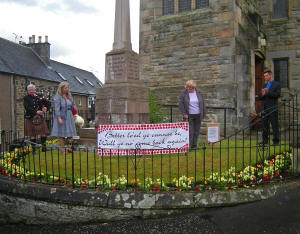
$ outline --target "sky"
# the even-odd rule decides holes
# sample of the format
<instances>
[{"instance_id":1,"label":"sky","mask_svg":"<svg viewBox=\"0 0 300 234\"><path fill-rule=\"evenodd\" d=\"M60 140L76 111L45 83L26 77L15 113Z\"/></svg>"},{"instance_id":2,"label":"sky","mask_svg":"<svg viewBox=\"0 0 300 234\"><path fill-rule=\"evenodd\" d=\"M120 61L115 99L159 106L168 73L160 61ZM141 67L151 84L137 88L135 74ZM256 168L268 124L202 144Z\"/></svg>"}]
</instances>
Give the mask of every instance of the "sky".
<instances>
[{"instance_id":1,"label":"sky","mask_svg":"<svg viewBox=\"0 0 300 234\"><path fill-rule=\"evenodd\" d=\"M42 36L42 42L44 42L46 34L48 37L48 41L51 45L50 54L50 59L93 72L103 83L105 79L105 54L112 50L114 35L115 0L0 0L0 37L4 38L17 43L21 40L28 43L30 36L35 35L35 41L38 42L38 36ZM139 8L140 0L130 0L131 32L132 49L138 53L139 51Z\"/></svg>"}]
</instances>

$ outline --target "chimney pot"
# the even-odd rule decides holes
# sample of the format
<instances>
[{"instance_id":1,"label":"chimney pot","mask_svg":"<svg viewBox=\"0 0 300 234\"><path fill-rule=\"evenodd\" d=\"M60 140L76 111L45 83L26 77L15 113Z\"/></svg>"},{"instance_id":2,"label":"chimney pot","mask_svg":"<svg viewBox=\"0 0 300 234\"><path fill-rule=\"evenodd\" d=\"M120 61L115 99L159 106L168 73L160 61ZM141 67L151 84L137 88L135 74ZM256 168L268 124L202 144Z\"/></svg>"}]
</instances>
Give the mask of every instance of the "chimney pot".
<instances>
[{"instance_id":1,"label":"chimney pot","mask_svg":"<svg viewBox=\"0 0 300 234\"><path fill-rule=\"evenodd\" d=\"M38 38L38 42L41 43L42 41L42 37L40 35Z\"/></svg>"},{"instance_id":2,"label":"chimney pot","mask_svg":"<svg viewBox=\"0 0 300 234\"><path fill-rule=\"evenodd\" d=\"M48 43L48 36L46 34L45 39L45 43Z\"/></svg>"},{"instance_id":3,"label":"chimney pot","mask_svg":"<svg viewBox=\"0 0 300 234\"><path fill-rule=\"evenodd\" d=\"M35 41L35 35L32 35L32 42L34 45Z\"/></svg>"},{"instance_id":4,"label":"chimney pot","mask_svg":"<svg viewBox=\"0 0 300 234\"><path fill-rule=\"evenodd\" d=\"M30 36L29 38L29 44L33 43L32 42L32 38Z\"/></svg>"}]
</instances>

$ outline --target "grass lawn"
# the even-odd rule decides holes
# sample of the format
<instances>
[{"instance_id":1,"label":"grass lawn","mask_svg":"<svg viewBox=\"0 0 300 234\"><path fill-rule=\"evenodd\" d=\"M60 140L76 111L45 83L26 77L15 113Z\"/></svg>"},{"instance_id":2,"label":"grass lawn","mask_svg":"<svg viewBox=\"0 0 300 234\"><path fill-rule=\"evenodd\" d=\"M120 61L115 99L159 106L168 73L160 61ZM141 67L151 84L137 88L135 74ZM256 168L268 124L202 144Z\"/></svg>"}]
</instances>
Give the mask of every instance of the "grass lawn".
<instances>
[{"instance_id":1,"label":"grass lawn","mask_svg":"<svg viewBox=\"0 0 300 234\"><path fill-rule=\"evenodd\" d=\"M50 151L37 153L33 156L31 153L26 156L25 164L26 168L37 173L42 172L48 175L53 175L67 179L72 179L72 172L74 167L74 178L81 178L91 180L98 176L99 172L108 176L112 181L124 175L129 182L134 179L138 179L143 182L145 178L149 177L154 179L161 178L166 182L170 182L174 178L178 178L183 175L190 177L194 177L196 181L200 181L210 176L212 172L222 172L226 171L231 167L236 167L237 172L249 165L254 165L273 155L290 150L287 142L282 141L280 146L271 146L263 151L261 147L257 147L257 141L244 141L238 140L236 141L225 141L218 145L199 148L191 151L187 154L177 153L179 154L168 154L140 156L109 156L99 157L97 151L93 152L85 152L82 150L74 151L72 161L72 154L61 155L58 149Z\"/></svg>"}]
</instances>

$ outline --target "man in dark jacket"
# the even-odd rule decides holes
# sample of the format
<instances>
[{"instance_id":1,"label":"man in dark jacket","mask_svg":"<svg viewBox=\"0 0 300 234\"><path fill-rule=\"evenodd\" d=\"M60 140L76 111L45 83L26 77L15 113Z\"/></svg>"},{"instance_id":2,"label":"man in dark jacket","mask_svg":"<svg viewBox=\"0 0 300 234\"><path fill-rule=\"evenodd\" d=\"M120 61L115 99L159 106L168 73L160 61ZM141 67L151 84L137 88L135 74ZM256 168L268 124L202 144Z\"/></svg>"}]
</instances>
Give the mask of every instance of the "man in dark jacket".
<instances>
[{"instance_id":1,"label":"man in dark jacket","mask_svg":"<svg viewBox=\"0 0 300 234\"><path fill-rule=\"evenodd\" d=\"M263 144L267 144L269 140L269 128L270 123L271 123L273 131L273 143L274 145L278 145L280 138L279 140L279 135L278 112L278 99L280 96L281 92L281 88L280 83L274 80L273 81L272 71L268 70L264 72L264 76L266 83L262 86L261 91L259 95L259 97L262 101L262 120L263 130L262 132Z\"/></svg>"},{"instance_id":2,"label":"man in dark jacket","mask_svg":"<svg viewBox=\"0 0 300 234\"><path fill-rule=\"evenodd\" d=\"M180 92L179 99L179 108L183 116L184 121L188 121L189 123L189 147L192 148L196 148L197 146L197 140L199 135L201 123L206 113L206 111L204 99L202 93L199 89L196 88L196 84L193 80L189 80L186 84L185 89L184 89Z\"/></svg>"}]
</instances>

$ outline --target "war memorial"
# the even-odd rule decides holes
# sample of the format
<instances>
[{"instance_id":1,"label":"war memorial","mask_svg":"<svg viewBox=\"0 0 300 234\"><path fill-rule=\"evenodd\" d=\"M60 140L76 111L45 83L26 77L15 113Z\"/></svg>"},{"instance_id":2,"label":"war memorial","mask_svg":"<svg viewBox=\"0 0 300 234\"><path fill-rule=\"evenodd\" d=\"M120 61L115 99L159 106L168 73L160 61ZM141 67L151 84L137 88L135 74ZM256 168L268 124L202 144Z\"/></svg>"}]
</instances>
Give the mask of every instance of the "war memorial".
<instances>
[{"instance_id":1,"label":"war memorial","mask_svg":"<svg viewBox=\"0 0 300 234\"><path fill-rule=\"evenodd\" d=\"M176 22L179 28L189 16L197 22L197 15L186 13L180 19L173 16L182 10L180 3L185 1L175 1L167 13L161 10L163 5L173 1L141 0L141 50L139 54L133 51L131 45L129 0L116 0L114 41L112 50L106 54L106 70L104 87L97 89L95 105L97 125L95 129L86 129L87 134L97 141L97 146L89 146L75 142L70 153L61 153L56 139L48 139L46 152L37 144L34 152L32 142L25 138L19 139L13 131L1 131L0 186L0 223L51 224L106 222L142 218L152 218L184 213L193 210L199 211L212 208L237 205L272 198L277 194L288 190L300 171L299 154L300 141L299 130L299 92L295 91L283 94L277 108L270 110L269 116L278 111L280 142L273 142L270 131L269 141L262 143L262 119L266 114L259 111L253 114L259 104L255 105L255 97L248 98L249 94L256 91L255 83L247 81L238 87L239 80L247 78L235 74L247 70L248 77L253 76L245 67L255 61L259 64L256 68L257 74L263 75L262 58L263 44L257 45L248 40L249 44L242 46L243 41L238 41L248 33L244 31L234 39L239 42L235 46L230 43L234 31L222 29L218 33L218 27L211 28L211 34L215 33L221 38L207 43L223 44L223 49L217 48L213 50L207 45L202 45L202 52L194 50L190 43L185 43L184 33L179 35L182 47L172 44L171 36L175 41L176 35L169 32L168 26ZM168 101L159 111L163 112L170 107L176 106L175 96L179 94L179 87L183 88L186 80L198 76L202 79L195 79L199 86L203 85L210 112L201 129L201 135L196 148L189 149L189 125L181 119L178 114L171 113L162 123L150 123L151 104L148 93L150 88L160 100L164 99ZM212 14L211 9L221 10L233 6L241 25L245 22L243 18L245 13L254 18L258 15L249 14L256 9L246 1L228 1L222 5L219 1L212 1L210 10L204 9L204 15ZM209 69L214 68L215 73L208 69L201 74L192 67L203 62L203 56L196 57L203 52L208 57L219 56L219 65L210 59ZM214 104L224 105L225 102L238 104L233 108L228 108L231 124L222 124L226 118ZM229 82L215 84L218 75L230 73L230 69L236 66L236 73L224 78ZM221 14L222 18L215 19L221 24L230 19L232 13ZM251 59L246 56L248 46L258 46L257 50L253 51ZM196 10L200 2L192 0L189 8ZM170 56L170 48L181 58ZM154 35L154 31L165 30L165 33ZM168 85L168 78L172 80L174 86ZM239 55L235 59L232 54L233 50ZM233 78L238 80L235 84L229 79ZM246 113L254 115L246 118ZM225 61L228 66L220 63ZM196 35L190 32L190 37ZM186 67L182 67L182 60ZM232 97L235 101L229 102ZM146 25L152 21L152 25Z\"/></svg>"}]
</instances>

